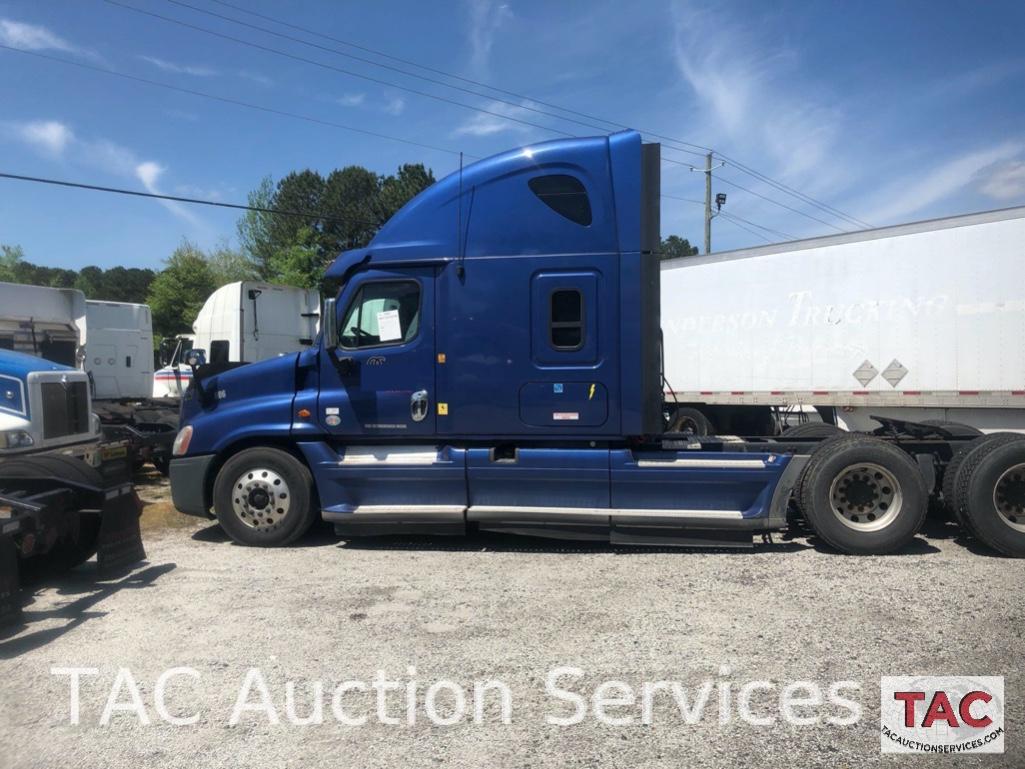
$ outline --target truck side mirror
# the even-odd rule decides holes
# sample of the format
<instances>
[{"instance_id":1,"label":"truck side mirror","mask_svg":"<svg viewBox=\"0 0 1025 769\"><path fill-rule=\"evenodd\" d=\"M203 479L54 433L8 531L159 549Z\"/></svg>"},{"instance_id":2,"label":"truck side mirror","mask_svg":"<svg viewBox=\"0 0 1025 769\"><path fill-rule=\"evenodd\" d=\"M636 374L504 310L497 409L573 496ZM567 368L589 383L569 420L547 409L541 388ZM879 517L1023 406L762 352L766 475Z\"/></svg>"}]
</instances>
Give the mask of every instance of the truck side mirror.
<instances>
[{"instance_id":1,"label":"truck side mirror","mask_svg":"<svg viewBox=\"0 0 1025 769\"><path fill-rule=\"evenodd\" d=\"M337 320L336 313L336 304L337 300L333 298L325 299L321 320L324 348L330 350L338 346Z\"/></svg>"},{"instance_id":2,"label":"truck side mirror","mask_svg":"<svg viewBox=\"0 0 1025 769\"><path fill-rule=\"evenodd\" d=\"M185 363L194 369L200 366L205 365L206 361L206 357L205 350L198 348L193 348L186 353Z\"/></svg>"}]
</instances>

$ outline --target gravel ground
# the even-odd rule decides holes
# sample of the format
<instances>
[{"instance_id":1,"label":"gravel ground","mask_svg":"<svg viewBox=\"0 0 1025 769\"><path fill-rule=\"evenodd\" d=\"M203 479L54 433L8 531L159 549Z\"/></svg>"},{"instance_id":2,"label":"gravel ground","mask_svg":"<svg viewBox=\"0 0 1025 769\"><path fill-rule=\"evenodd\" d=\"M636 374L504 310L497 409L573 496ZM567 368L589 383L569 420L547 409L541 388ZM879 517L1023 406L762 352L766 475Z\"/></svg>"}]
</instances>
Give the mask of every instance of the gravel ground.
<instances>
[{"instance_id":1,"label":"gravel ground","mask_svg":"<svg viewBox=\"0 0 1025 769\"><path fill-rule=\"evenodd\" d=\"M172 513L165 484L152 476L140 482L148 562L123 579L96 583L92 564L37 590L25 608L25 624L0 637L0 767L153 767L634 766L1022 766L1025 762L1023 655L1025 563L995 557L956 538L956 530L934 522L909 552L897 556L852 558L823 552L802 537L742 552L633 550L494 536L338 541L327 531L315 532L294 548L264 551L233 546L215 525ZM857 681L861 691L847 691L864 711L855 725L755 726L736 719L721 725L714 692L704 717L688 725L667 696L657 697L650 724L641 723L639 705L609 709L614 716L633 715L630 725L601 724L591 712L576 726L549 725L545 719L574 709L545 691L545 676L562 665L579 667L582 677L561 679L563 688L588 696L602 680L620 679L640 691L644 681L677 680L692 694L706 681L734 687L759 678L775 683ZM918 674L1004 675L1006 690L1006 753L968 758L879 754L879 676ZM349 716L370 715L365 726L342 725L332 714L331 695L343 680L372 681L379 668L395 681L419 681L415 726L378 723L371 693L349 692L343 702ZM497 697L485 695L481 724L468 717L451 727L431 724L423 703L427 686L442 679L458 682L473 697L473 682L500 678L513 697L510 723L503 724ZM266 713L244 713L236 726L228 721L250 667L259 668L283 723L270 725ZM115 712L106 726L99 723L120 666L130 669L152 723L146 726L130 712ZM162 722L153 702L158 675L173 666L192 666L199 679L177 678L167 687L170 715L200 714L195 725L175 726ZM68 678L51 675L52 666L97 667L99 675L82 678L80 725L70 725ZM308 715L315 681L324 682L323 724L290 725L285 704L288 681L295 685L298 716ZM773 696L762 692L753 698L755 714L775 713ZM389 693L388 714L405 715L402 693ZM451 692L436 698L442 717L452 711ZM827 705L814 711L824 716L850 713Z\"/></svg>"}]
</instances>

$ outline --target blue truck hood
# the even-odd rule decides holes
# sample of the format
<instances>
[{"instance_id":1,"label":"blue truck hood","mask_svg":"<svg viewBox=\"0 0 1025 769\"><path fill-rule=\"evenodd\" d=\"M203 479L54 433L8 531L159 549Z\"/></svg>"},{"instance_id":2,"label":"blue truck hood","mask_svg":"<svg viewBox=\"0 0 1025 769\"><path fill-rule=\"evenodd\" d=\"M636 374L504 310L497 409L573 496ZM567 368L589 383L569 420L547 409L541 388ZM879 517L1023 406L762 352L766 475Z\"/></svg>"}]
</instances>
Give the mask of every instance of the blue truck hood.
<instances>
[{"instance_id":1,"label":"blue truck hood","mask_svg":"<svg viewBox=\"0 0 1025 769\"><path fill-rule=\"evenodd\" d=\"M300 353L290 353L273 358L248 364L222 372L201 380L201 387L208 397L201 398L195 392L183 401L181 416L182 424L188 423L205 411L211 411L243 401L274 395L294 394L296 361Z\"/></svg>"},{"instance_id":2,"label":"blue truck hood","mask_svg":"<svg viewBox=\"0 0 1025 769\"><path fill-rule=\"evenodd\" d=\"M30 373L44 371L76 371L73 368L51 362L35 356L8 350L0 350L0 375L16 378L24 381Z\"/></svg>"}]
</instances>

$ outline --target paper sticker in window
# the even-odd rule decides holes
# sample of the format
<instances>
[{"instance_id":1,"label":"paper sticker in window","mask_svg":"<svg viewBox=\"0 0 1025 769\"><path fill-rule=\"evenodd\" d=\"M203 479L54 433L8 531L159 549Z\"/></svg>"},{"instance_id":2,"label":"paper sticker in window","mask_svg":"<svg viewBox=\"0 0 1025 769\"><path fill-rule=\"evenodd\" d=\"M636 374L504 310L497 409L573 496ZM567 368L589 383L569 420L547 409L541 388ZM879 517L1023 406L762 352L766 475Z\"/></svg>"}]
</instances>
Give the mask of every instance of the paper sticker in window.
<instances>
[{"instance_id":1,"label":"paper sticker in window","mask_svg":"<svg viewBox=\"0 0 1025 769\"><path fill-rule=\"evenodd\" d=\"M380 342L399 340L403 337L402 333L398 309L393 310L381 311L376 314Z\"/></svg>"}]
</instances>

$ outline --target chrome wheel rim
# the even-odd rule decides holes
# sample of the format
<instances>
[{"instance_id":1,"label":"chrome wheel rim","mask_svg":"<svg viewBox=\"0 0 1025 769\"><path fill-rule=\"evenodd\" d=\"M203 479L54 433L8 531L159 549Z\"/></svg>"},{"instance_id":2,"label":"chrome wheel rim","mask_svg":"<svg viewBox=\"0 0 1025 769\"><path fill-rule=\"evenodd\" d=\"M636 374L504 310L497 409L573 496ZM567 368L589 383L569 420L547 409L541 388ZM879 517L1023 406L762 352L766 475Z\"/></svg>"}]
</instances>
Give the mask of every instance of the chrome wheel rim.
<instances>
[{"instance_id":1,"label":"chrome wheel rim","mask_svg":"<svg viewBox=\"0 0 1025 769\"><path fill-rule=\"evenodd\" d=\"M235 481L232 488L232 509L238 520L248 527L260 531L270 531L278 527L289 512L291 501L291 492L285 479L277 472L268 468L256 468L242 473Z\"/></svg>"},{"instance_id":2,"label":"chrome wheel rim","mask_svg":"<svg viewBox=\"0 0 1025 769\"><path fill-rule=\"evenodd\" d=\"M1016 531L1025 533L1025 462L1008 468L1000 477L995 485L993 495L994 505L1002 522Z\"/></svg>"},{"instance_id":3,"label":"chrome wheel rim","mask_svg":"<svg viewBox=\"0 0 1025 769\"><path fill-rule=\"evenodd\" d=\"M829 503L834 516L847 527L860 532L878 531L886 527L899 515L903 500L902 490L893 473L878 464L870 463L858 463L847 467L834 478L829 491Z\"/></svg>"}]
</instances>

